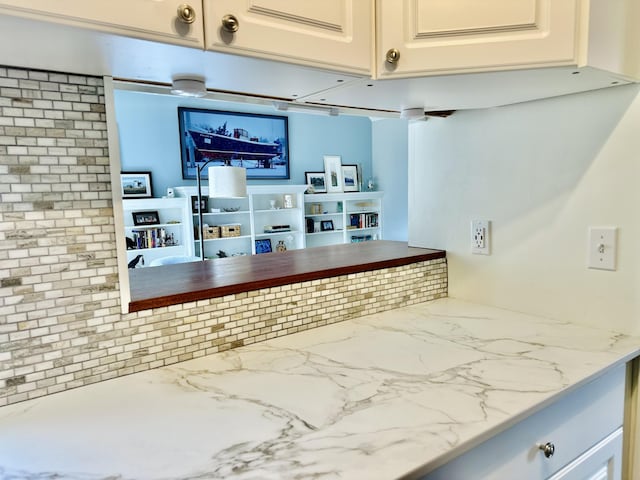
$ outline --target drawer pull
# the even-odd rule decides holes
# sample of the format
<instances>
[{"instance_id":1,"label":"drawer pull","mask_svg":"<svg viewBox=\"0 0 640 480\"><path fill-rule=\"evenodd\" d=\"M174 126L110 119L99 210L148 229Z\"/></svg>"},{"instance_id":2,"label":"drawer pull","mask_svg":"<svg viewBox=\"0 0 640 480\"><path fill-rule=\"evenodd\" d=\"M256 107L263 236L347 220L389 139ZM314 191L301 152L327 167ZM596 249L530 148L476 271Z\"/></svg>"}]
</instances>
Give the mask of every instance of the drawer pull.
<instances>
[{"instance_id":1,"label":"drawer pull","mask_svg":"<svg viewBox=\"0 0 640 480\"><path fill-rule=\"evenodd\" d=\"M549 458L553 456L555 452L555 446L553 443L547 442L547 443L539 445L539 449L542 450L546 458Z\"/></svg>"}]
</instances>

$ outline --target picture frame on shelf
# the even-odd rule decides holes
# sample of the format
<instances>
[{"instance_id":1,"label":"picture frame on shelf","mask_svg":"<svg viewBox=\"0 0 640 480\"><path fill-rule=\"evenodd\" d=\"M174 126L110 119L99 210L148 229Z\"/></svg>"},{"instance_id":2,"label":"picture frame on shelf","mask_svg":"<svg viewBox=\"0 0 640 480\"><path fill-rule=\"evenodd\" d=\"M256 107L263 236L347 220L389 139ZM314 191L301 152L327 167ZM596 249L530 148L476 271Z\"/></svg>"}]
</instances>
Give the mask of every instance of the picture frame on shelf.
<instances>
[{"instance_id":1,"label":"picture frame on shelf","mask_svg":"<svg viewBox=\"0 0 640 480\"><path fill-rule=\"evenodd\" d=\"M332 220L322 220L320 224L321 231L333 231L334 229L334 225Z\"/></svg>"},{"instance_id":2,"label":"picture frame on shelf","mask_svg":"<svg viewBox=\"0 0 640 480\"><path fill-rule=\"evenodd\" d=\"M271 240L267 238L268 239L256 239L255 242L255 250L256 254L270 253L273 251L272 248Z\"/></svg>"},{"instance_id":3,"label":"picture frame on shelf","mask_svg":"<svg viewBox=\"0 0 640 480\"><path fill-rule=\"evenodd\" d=\"M327 193L339 193L343 191L343 181L342 172L341 157L333 155L324 155L325 179L326 189Z\"/></svg>"},{"instance_id":4,"label":"picture frame on shelf","mask_svg":"<svg viewBox=\"0 0 640 480\"><path fill-rule=\"evenodd\" d=\"M192 213L195 214L199 213L198 204L198 197L196 196L191 196L191 205ZM201 205L203 213L209 212L208 211L208 197L206 196L202 196L201 199Z\"/></svg>"},{"instance_id":5,"label":"picture frame on shelf","mask_svg":"<svg viewBox=\"0 0 640 480\"><path fill-rule=\"evenodd\" d=\"M152 198L152 180L150 171L146 171L142 172L121 172L120 176L121 184L121 194L123 199L134 198Z\"/></svg>"},{"instance_id":6,"label":"picture frame on shelf","mask_svg":"<svg viewBox=\"0 0 640 480\"><path fill-rule=\"evenodd\" d=\"M141 211L137 212L132 212L132 216L133 220L135 226L143 226L156 225L160 224L159 216L158 211Z\"/></svg>"},{"instance_id":7,"label":"picture frame on shelf","mask_svg":"<svg viewBox=\"0 0 640 480\"><path fill-rule=\"evenodd\" d=\"M346 192L358 192L359 190L358 165L342 165L343 191Z\"/></svg>"},{"instance_id":8,"label":"picture frame on shelf","mask_svg":"<svg viewBox=\"0 0 640 480\"><path fill-rule=\"evenodd\" d=\"M325 172L305 172L305 184L310 185L313 189L314 193L327 193L326 184Z\"/></svg>"},{"instance_id":9,"label":"picture frame on shelf","mask_svg":"<svg viewBox=\"0 0 640 480\"><path fill-rule=\"evenodd\" d=\"M181 153L182 179L196 179L197 171L200 165L210 161L209 166L220 166L225 165L246 168L247 179L277 180L290 179L290 167L288 129L288 117L284 116L213 110L185 107L178 107L178 117ZM208 169L204 168L201 173L202 180L208 179Z\"/></svg>"}]
</instances>

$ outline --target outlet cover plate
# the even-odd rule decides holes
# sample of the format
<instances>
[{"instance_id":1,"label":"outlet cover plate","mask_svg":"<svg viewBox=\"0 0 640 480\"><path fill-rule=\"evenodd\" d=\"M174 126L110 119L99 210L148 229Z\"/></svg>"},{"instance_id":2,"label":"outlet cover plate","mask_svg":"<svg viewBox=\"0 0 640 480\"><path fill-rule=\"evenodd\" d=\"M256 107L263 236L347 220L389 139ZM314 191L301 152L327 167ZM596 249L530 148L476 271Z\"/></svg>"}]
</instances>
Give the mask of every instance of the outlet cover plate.
<instances>
[{"instance_id":1,"label":"outlet cover plate","mask_svg":"<svg viewBox=\"0 0 640 480\"><path fill-rule=\"evenodd\" d=\"M588 268L606 270L616 270L617 231L617 227L590 227L588 237L588 255L587 264Z\"/></svg>"},{"instance_id":2,"label":"outlet cover plate","mask_svg":"<svg viewBox=\"0 0 640 480\"><path fill-rule=\"evenodd\" d=\"M490 255L490 221L484 220L471 220L471 249L473 254Z\"/></svg>"}]
</instances>

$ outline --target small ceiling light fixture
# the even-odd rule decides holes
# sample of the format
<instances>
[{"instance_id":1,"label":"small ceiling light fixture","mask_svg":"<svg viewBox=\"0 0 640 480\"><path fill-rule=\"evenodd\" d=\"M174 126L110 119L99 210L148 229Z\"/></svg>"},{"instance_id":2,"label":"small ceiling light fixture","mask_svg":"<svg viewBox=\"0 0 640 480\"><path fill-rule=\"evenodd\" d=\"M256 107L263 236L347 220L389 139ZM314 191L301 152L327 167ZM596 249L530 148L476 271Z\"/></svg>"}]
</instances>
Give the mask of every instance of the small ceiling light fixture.
<instances>
[{"instance_id":1,"label":"small ceiling light fixture","mask_svg":"<svg viewBox=\"0 0 640 480\"><path fill-rule=\"evenodd\" d=\"M425 118L425 113L424 108L419 107L417 108L405 108L401 110L400 118L403 119L409 120L409 121L422 119Z\"/></svg>"},{"instance_id":2,"label":"small ceiling light fixture","mask_svg":"<svg viewBox=\"0 0 640 480\"><path fill-rule=\"evenodd\" d=\"M205 96L207 92L205 84L203 80L190 78L184 78L180 79L173 79L171 93L175 95L190 97L201 97Z\"/></svg>"},{"instance_id":3,"label":"small ceiling light fixture","mask_svg":"<svg viewBox=\"0 0 640 480\"><path fill-rule=\"evenodd\" d=\"M340 112L339 108L330 106L295 102L273 101L272 104L274 109L278 111L292 111L308 113L329 115L332 116L338 116Z\"/></svg>"}]
</instances>

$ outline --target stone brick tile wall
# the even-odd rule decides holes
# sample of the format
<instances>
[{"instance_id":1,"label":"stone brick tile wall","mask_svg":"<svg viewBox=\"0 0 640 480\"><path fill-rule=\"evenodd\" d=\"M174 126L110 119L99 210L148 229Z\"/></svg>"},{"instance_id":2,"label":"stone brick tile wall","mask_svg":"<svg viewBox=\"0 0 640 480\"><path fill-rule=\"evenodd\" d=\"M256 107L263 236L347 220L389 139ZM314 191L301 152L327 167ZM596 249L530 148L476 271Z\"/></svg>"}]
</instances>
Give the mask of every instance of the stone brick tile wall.
<instances>
[{"instance_id":1,"label":"stone brick tile wall","mask_svg":"<svg viewBox=\"0 0 640 480\"><path fill-rule=\"evenodd\" d=\"M0 303L0 406L233 348L359 316L446 296L447 292L447 267L445 259L273 288L129 314L121 315L102 78L0 67Z\"/></svg>"}]
</instances>

